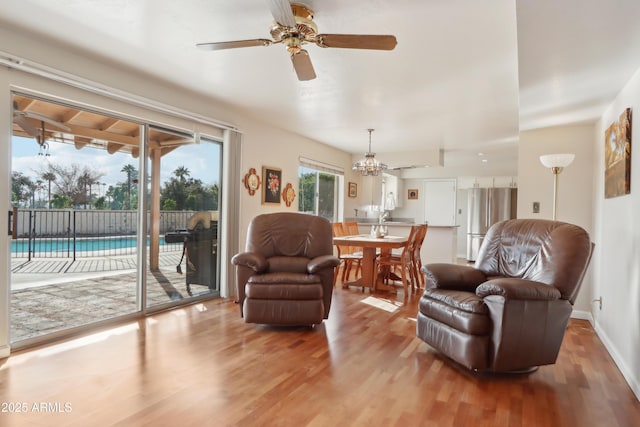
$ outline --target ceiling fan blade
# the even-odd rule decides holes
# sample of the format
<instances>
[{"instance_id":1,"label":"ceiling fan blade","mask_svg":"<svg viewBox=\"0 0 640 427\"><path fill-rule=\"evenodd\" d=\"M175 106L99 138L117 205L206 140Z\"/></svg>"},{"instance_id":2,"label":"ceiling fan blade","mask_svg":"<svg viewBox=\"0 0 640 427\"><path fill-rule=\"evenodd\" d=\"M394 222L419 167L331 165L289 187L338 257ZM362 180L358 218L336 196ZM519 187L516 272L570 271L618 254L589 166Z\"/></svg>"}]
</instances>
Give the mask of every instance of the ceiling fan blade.
<instances>
[{"instance_id":1,"label":"ceiling fan blade","mask_svg":"<svg viewBox=\"0 0 640 427\"><path fill-rule=\"evenodd\" d=\"M283 26L295 28L296 26L296 21L289 0L269 0L269 7L272 15L277 23Z\"/></svg>"},{"instance_id":2,"label":"ceiling fan blade","mask_svg":"<svg viewBox=\"0 0 640 427\"><path fill-rule=\"evenodd\" d=\"M319 34L316 39L316 44L321 47L338 48L368 49L381 50L393 50L398 43L394 35L359 35L337 34Z\"/></svg>"},{"instance_id":3,"label":"ceiling fan blade","mask_svg":"<svg viewBox=\"0 0 640 427\"><path fill-rule=\"evenodd\" d=\"M208 50L212 51L228 49L249 47L260 46L269 46L275 43L271 40L265 39L252 39L248 40L244 40L223 42L203 43L196 44L197 47L203 50Z\"/></svg>"},{"instance_id":4,"label":"ceiling fan blade","mask_svg":"<svg viewBox=\"0 0 640 427\"><path fill-rule=\"evenodd\" d=\"M16 114L13 119L15 124L16 124L28 134L32 137L36 137L39 133L38 128L29 121L24 115Z\"/></svg>"},{"instance_id":5,"label":"ceiling fan blade","mask_svg":"<svg viewBox=\"0 0 640 427\"><path fill-rule=\"evenodd\" d=\"M39 121L47 123L59 129L69 132L72 129L62 123L37 113L28 111L17 111L14 116L21 116L35 119Z\"/></svg>"},{"instance_id":6,"label":"ceiling fan blade","mask_svg":"<svg viewBox=\"0 0 640 427\"><path fill-rule=\"evenodd\" d=\"M308 53L306 50L302 49L299 52L291 54L291 59L295 70L299 80L304 81L315 79L316 75Z\"/></svg>"}]
</instances>

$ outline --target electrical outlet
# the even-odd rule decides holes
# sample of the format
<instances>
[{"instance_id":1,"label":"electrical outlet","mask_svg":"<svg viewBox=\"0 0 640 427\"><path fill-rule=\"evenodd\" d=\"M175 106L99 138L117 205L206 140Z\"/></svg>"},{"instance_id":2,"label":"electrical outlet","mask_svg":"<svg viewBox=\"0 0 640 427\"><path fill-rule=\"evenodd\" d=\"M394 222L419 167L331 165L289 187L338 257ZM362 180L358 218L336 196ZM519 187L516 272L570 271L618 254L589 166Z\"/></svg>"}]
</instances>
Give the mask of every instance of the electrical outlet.
<instances>
[{"instance_id":1,"label":"electrical outlet","mask_svg":"<svg viewBox=\"0 0 640 427\"><path fill-rule=\"evenodd\" d=\"M540 213L540 202L533 202L533 213Z\"/></svg>"}]
</instances>

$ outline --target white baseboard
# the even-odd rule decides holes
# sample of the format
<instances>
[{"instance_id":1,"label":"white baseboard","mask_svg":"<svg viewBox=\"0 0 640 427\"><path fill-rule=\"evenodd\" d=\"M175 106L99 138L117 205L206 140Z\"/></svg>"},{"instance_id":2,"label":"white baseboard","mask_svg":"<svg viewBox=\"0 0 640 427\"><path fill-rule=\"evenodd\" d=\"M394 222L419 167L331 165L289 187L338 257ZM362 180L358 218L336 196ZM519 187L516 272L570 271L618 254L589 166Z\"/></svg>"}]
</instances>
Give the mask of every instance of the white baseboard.
<instances>
[{"instance_id":1,"label":"white baseboard","mask_svg":"<svg viewBox=\"0 0 640 427\"><path fill-rule=\"evenodd\" d=\"M10 355L10 346L6 345L0 347L0 359L9 357Z\"/></svg>"},{"instance_id":2,"label":"white baseboard","mask_svg":"<svg viewBox=\"0 0 640 427\"><path fill-rule=\"evenodd\" d=\"M578 310L573 310L570 317L576 319L586 320L590 322L593 326L594 320L592 315L590 312Z\"/></svg>"},{"instance_id":3,"label":"white baseboard","mask_svg":"<svg viewBox=\"0 0 640 427\"><path fill-rule=\"evenodd\" d=\"M603 329L599 327L597 322L594 327L596 333L612 358L635 395L637 400L640 401L640 383L639 379L634 377L633 370L631 370L620 355L611 341Z\"/></svg>"}]
</instances>

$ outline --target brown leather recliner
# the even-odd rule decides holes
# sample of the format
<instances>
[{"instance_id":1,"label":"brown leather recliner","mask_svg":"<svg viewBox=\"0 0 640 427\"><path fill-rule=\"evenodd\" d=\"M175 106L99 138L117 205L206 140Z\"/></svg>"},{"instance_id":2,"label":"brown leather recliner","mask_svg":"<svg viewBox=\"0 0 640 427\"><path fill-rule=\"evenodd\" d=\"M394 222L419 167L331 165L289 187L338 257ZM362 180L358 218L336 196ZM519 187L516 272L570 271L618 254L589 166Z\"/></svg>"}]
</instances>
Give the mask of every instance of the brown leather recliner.
<instances>
[{"instance_id":1,"label":"brown leather recliner","mask_svg":"<svg viewBox=\"0 0 640 427\"><path fill-rule=\"evenodd\" d=\"M555 363L573 305L592 254L593 245L586 231L575 225L550 220L517 219L500 222L491 227L484 239L474 267L454 264L429 264L422 268L426 281L426 289L420 300L417 321L417 336L453 360L470 369L495 372L524 371L543 365Z\"/></svg>"},{"instance_id":2,"label":"brown leather recliner","mask_svg":"<svg viewBox=\"0 0 640 427\"><path fill-rule=\"evenodd\" d=\"M300 213L281 212L255 216L249 225L245 251L234 256L231 261L236 267L237 291L241 314L247 323L301 325L319 324L328 317L332 300L334 270L339 264L338 258L333 255L332 229L330 222L324 218Z\"/></svg>"}]
</instances>

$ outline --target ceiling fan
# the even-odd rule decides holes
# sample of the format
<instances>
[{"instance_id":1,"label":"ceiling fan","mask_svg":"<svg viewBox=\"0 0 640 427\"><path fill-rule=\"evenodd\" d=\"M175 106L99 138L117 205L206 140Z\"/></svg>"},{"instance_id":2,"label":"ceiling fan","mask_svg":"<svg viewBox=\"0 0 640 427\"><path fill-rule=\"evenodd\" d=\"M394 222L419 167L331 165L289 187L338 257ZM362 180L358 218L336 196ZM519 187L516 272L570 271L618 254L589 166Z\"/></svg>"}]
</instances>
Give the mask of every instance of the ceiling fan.
<instances>
[{"instance_id":1,"label":"ceiling fan","mask_svg":"<svg viewBox=\"0 0 640 427\"><path fill-rule=\"evenodd\" d=\"M313 11L304 5L294 3L290 4L288 0L268 0L271 13L275 20L270 30L273 40L265 39L253 39L223 42L199 43L197 47L206 50L218 50L258 46L267 46L280 43L284 44L289 52L295 70L299 80L303 81L317 78L308 53L302 46L307 43L312 43L325 48L341 48L387 50L393 50L397 43L395 36L391 35L361 35L339 34L318 34L316 25L313 21Z\"/></svg>"},{"instance_id":2,"label":"ceiling fan","mask_svg":"<svg viewBox=\"0 0 640 427\"><path fill-rule=\"evenodd\" d=\"M47 136L45 127L45 123L65 131L70 132L70 128L64 124L37 113L28 111L22 111L18 109L18 103L14 101L13 106L14 110L13 117L13 122L21 128L26 133L31 137L35 138L40 147L40 155L43 155L43 149L47 157L49 147L46 140ZM39 126L33 123L33 121L39 122Z\"/></svg>"},{"instance_id":3,"label":"ceiling fan","mask_svg":"<svg viewBox=\"0 0 640 427\"><path fill-rule=\"evenodd\" d=\"M44 129L44 123L47 123L63 131L70 132L70 128L62 123L37 113L28 111L22 111L18 109L18 104L14 100L13 107L14 111L13 116L13 122L26 132L30 136L36 138L41 136L39 129ZM32 122L32 120L40 122L41 126L39 127Z\"/></svg>"}]
</instances>

